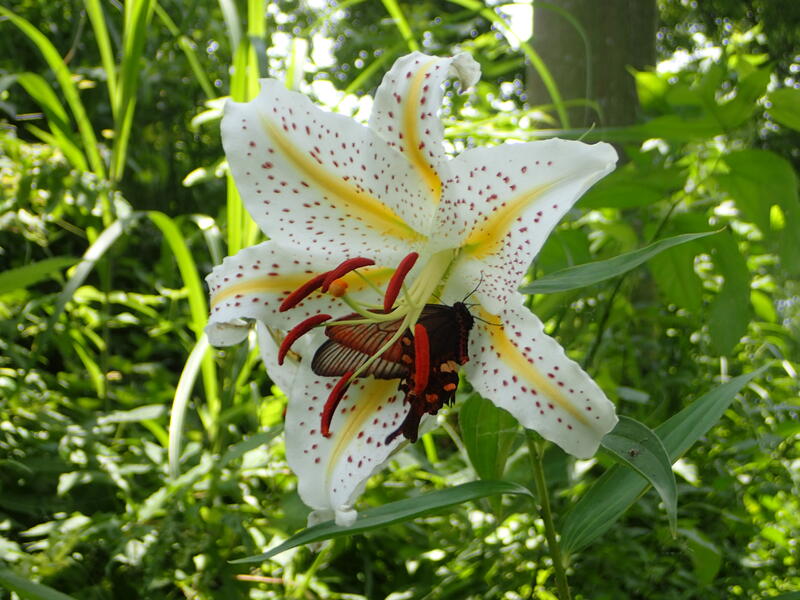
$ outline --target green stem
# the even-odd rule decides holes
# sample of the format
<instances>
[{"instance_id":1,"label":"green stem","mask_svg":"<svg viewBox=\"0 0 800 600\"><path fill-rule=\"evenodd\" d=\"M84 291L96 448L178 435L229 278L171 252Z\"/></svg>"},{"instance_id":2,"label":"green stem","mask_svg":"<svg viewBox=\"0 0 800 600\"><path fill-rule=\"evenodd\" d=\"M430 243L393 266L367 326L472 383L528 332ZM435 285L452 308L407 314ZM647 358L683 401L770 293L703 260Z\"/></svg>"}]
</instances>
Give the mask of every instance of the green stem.
<instances>
[{"instance_id":1,"label":"green stem","mask_svg":"<svg viewBox=\"0 0 800 600\"><path fill-rule=\"evenodd\" d=\"M545 527L545 534L554 568L559 600L571 600L571 596L559 543L557 538L555 526L551 510L543 463L544 452L540 440L533 432L527 431L527 441L531 457L539 504L539 511ZM535 588L536 584L534 580L531 587Z\"/></svg>"}]
</instances>

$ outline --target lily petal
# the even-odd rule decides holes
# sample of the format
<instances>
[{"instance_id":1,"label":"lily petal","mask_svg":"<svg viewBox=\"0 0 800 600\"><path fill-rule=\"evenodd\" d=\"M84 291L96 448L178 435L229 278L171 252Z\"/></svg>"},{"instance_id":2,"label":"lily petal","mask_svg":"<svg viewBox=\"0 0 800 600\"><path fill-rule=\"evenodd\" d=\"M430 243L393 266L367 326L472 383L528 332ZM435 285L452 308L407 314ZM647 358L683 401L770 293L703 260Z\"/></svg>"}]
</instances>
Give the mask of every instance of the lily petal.
<instances>
[{"instance_id":1,"label":"lily petal","mask_svg":"<svg viewBox=\"0 0 800 600\"><path fill-rule=\"evenodd\" d=\"M443 128L437 113L441 105L443 93L442 85L448 77L458 77L462 91L478 81L480 74L479 64L469 55L464 53L451 57L433 57L416 51L398 59L384 78L376 93L369 125L407 158L417 176L425 182L433 205L439 205L443 183L450 171L442 148Z\"/></svg>"},{"instance_id":2,"label":"lily petal","mask_svg":"<svg viewBox=\"0 0 800 600\"><path fill-rule=\"evenodd\" d=\"M211 345L226 346L244 341L249 329L248 319L269 324L273 328L287 330L305 318L317 314L343 311L341 302L329 295L318 292L313 293L295 308L283 313L278 310L282 300L307 280L336 266L342 261L328 255L312 254L298 255L297 251L271 240L242 250L234 256L228 257L206 277L210 295L211 311L206 329ZM380 296L371 290L368 283L357 274L351 273L343 278L348 284L348 292L356 298L367 295L374 302L381 302ZM365 267L358 272L377 287L390 279L393 270L379 267Z\"/></svg>"},{"instance_id":3,"label":"lily petal","mask_svg":"<svg viewBox=\"0 0 800 600\"><path fill-rule=\"evenodd\" d=\"M351 384L338 406L330 427L331 437L325 438L320 431L322 409L335 380L314 375L307 365L301 365L291 393L286 416L286 454L288 463L298 476L298 490L303 501L321 516L333 511L338 525L351 525L357 515L351 506L362 492L369 477L381 468L391 455L403 442L402 437L385 444L387 436L400 426L408 410L397 391L397 381L367 378Z\"/></svg>"},{"instance_id":4,"label":"lily petal","mask_svg":"<svg viewBox=\"0 0 800 600\"><path fill-rule=\"evenodd\" d=\"M256 321L256 329L259 351L264 367L269 374L272 381L285 393L291 390L300 365L299 361L289 358L280 366L277 360L279 343L264 323ZM300 354L312 353L312 349L305 345ZM301 346L302 342L298 342L297 346Z\"/></svg>"},{"instance_id":5,"label":"lily petal","mask_svg":"<svg viewBox=\"0 0 800 600\"><path fill-rule=\"evenodd\" d=\"M490 311L499 311L505 306L549 234L563 216L589 187L614 168L617 157L614 147L604 143L589 145L575 141L552 139L544 141L522 144L511 144L465 151L451 162L453 172L459 174L456 184L447 186L446 203L460 206L469 224L463 243L464 256L453 276L480 286L476 294Z\"/></svg>"},{"instance_id":6,"label":"lily petal","mask_svg":"<svg viewBox=\"0 0 800 600\"><path fill-rule=\"evenodd\" d=\"M320 110L305 96L285 89L280 82L262 79L260 96L248 103L227 102L222 123L223 145L240 194L250 214L269 237L303 252L324 251L335 255L368 253L376 260L388 253L403 256L424 240L425 229L430 227L433 208L428 200L425 181L415 175L406 158L373 131L348 118Z\"/></svg>"},{"instance_id":7,"label":"lily petal","mask_svg":"<svg viewBox=\"0 0 800 600\"><path fill-rule=\"evenodd\" d=\"M481 394L512 414L525 427L536 431L569 453L579 458L587 458L595 454L603 436L612 430L617 421L613 405L597 385L579 365L567 357L562 347L552 338L545 334L540 320L522 305L521 295L516 295L507 307L497 316L482 310L476 315L488 322L476 321L470 340L470 361L465 368L468 379Z\"/></svg>"}]
</instances>

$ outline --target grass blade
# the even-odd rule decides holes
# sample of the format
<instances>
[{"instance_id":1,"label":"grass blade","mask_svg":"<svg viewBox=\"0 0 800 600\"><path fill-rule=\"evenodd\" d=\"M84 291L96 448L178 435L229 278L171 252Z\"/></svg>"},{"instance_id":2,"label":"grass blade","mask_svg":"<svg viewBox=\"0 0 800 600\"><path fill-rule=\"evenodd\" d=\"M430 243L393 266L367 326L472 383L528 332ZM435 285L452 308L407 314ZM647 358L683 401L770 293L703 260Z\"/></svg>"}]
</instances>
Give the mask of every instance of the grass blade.
<instances>
[{"instance_id":1,"label":"grass blade","mask_svg":"<svg viewBox=\"0 0 800 600\"><path fill-rule=\"evenodd\" d=\"M76 290L81 286L95 266L97 262L122 234L126 225L135 221L139 215L135 213L125 220L119 219L106 228L89 247L84 254L81 262L75 269L64 287L58 296L53 314L50 318L48 330L52 331L53 326L63 311L67 303L72 297Z\"/></svg>"},{"instance_id":2,"label":"grass blade","mask_svg":"<svg viewBox=\"0 0 800 600\"><path fill-rule=\"evenodd\" d=\"M93 172L101 179L106 179L106 170L98 148L97 140L81 99L71 73L53 44L27 20L15 14L7 8L0 6L0 15L4 16L30 39L39 50L53 72L59 84L76 121L83 145Z\"/></svg>"},{"instance_id":3,"label":"grass blade","mask_svg":"<svg viewBox=\"0 0 800 600\"><path fill-rule=\"evenodd\" d=\"M48 82L40 75L33 73L21 73L16 76L17 81L42 109L46 115L49 127L56 145L73 165L77 169L84 171L88 170L87 160L75 138L71 122L66 110L58 98L55 92ZM27 127L41 138L43 138L32 126Z\"/></svg>"},{"instance_id":4,"label":"grass blade","mask_svg":"<svg viewBox=\"0 0 800 600\"><path fill-rule=\"evenodd\" d=\"M188 63L198 83L209 100L217 97L217 94L208 76L199 61L193 43L187 36L183 35L173 20L158 2L154 0L153 9L158 17L166 27L170 34L174 36L178 45L184 53Z\"/></svg>"},{"instance_id":5,"label":"grass blade","mask_svg":"<svg viewBox=\"0 0 800 600\"><path fill-rule=\"evenodd\" d=\"M118 101L117 94L117 71L113 48L112 48L104 14L99 0L84 0L85 7L93 28L104 71L105 71L110 104L115 118Z\"/></svg>"},{"instance_id":6,"label":"grass blade","mask_svg":"<svg viewBox=\"0 0 800 600\"><path fill-rule=\"evenodd\" d=\"M405 16L405 14L398 4L397 0L382 0L383 4L406 43L411 52L420 50L419 45L414 36L411 28Z\"/></svg>"},{"instance_id":7,"label":"grass blade","mask_svg":"<svg viewBox=\"0 0 800 600\"><path fill-rule=\"evenodd\" d=\"M163 213L156 211L151 211L146 214L161 231L175 259L184 284L187 288L191 319L191 326L198 343L204 338L204 330L207 320L208 312L205 288L201 282L196 264L178 227L172 219ZM203 361L202 367L204 387L209 408L213 419L219 415L220 407L216 369L212 358L209 354Z\"/></svg>"},{"instance_id":8,"label":"grass blade","mask_svg":"<svg viewBox=\"0 0 800 600\"><path fill-rule=\"evenodd\" d=\"M140 70L140 61L144 47L144 43L152 13L153 0L137 0L125 3L125 17L122 56L120 67L120 78L117 107L115 111L115 134L112 153L110 174L112 181L119 181L122 177L126 164L127 150L137 98Z\"/></svg>"},{"instance_id":9,"label":"grass blade","mask_svg":"<svg viewBox=\"0 0 800 600\"><path fill-rule=\"evenodd\" d=\"M202 363L208 355L209 345L207 337L203 335L196 343L187 360L181 373L175 392L170 413L168 452L169 475L174 479L178 477L180 470L179 462L184 421L192 390ZM213 424L205 423L206 429L210 430Z\"/></svg>"}]
</instances>

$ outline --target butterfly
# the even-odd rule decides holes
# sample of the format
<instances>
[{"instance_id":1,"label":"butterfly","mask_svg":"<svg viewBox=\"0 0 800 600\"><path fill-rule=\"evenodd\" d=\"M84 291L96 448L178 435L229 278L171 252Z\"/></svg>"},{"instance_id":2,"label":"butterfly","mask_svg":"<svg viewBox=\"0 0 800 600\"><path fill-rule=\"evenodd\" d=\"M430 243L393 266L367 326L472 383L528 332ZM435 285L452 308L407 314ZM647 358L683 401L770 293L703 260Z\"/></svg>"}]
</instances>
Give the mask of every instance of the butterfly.
<instances>
[{"instance_id":1,"label":"butterfly","mask_svg":"<svg viewBox=\"0 0 800 600\"><path fill-rule=\"evenodd\" d=\"M419 342L415 343L414 334L409 329L363 371L360 376L370 375L379 379L400 379L398 390L404 394L404 402L410 404L410 409L402 424L386 438L386 444L401 434L413 443L417 440L420 421L425 414L436 414L442 406L453 402L458 384L458 369L469 361L468 344L469 334L475 320L463 302L457 302L451 306L442 304L426 304L421 313L415 331L421 326L427 336L427 362L421 364L416 355ZM311 366L313 372L322 376L342 376L359 368L396 334L404 320L358 324L344 324L336 325L337 321L346 321L360 318L356 313L330 322L325 329L325 335L329 338L315 353ZM426 374L420 373L420 367L427 370ZM424 361L424 353L420 358Z\"/></svg>"}]
</instances>

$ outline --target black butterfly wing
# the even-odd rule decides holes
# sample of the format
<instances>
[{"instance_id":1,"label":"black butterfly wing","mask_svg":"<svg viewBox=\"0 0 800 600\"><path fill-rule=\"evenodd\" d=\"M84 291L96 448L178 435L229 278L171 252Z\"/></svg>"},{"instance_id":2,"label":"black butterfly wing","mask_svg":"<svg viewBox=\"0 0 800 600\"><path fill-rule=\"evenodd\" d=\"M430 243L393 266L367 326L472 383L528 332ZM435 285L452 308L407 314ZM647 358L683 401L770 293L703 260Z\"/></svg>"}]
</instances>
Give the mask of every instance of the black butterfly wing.
<instances>
[{"instance_id":1,"label":"black butterfly wing","mask_svg":"<svg viewBox=\"0 0 800 600\"><path fill-rule=\"evenodd\" d=\"M429 339L431 364L439 364L453 359L457 364L465 364L468 359L467 349L468 335L475 321L463 303L457 303L452 306L440 304L429 304L425 306L418 322L425 327Z\"/></svg>"},{"instance_id":2,"label":"black butterfly wing","mask_svg":"<svg viewBox=\"0 0 800 600\"><path fill-rule=\"evenodd\" d=\"M356 370L379 351L398 330L403 320L363 324L348 324L336 325L335 321L326 327L325 332L329 339L318 349L313 358L311 367L313 372L322 376L341 376L352 370ZM391 379L407 377L409 373L409 367L402 359L410 345L410 336L407 332L388 349L361 374L370 375L380 379ZM360 317L356 313L338 320L352 320Z\"/></svg>"}]
</instances>

